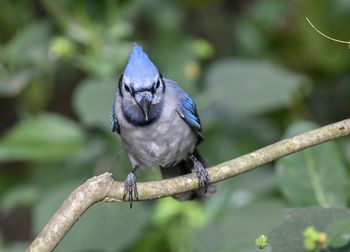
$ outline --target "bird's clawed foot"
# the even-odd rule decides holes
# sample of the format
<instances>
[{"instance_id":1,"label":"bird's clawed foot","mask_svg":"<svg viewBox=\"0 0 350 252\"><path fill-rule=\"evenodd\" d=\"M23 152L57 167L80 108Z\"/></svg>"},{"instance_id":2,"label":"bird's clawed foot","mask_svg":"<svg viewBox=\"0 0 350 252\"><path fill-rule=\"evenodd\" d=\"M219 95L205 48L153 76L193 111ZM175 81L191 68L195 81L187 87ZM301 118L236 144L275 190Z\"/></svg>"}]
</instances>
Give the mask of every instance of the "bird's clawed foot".
<instances>
[{"instance_id":1,"label":"bird's clawed foot","mask_svg":"<svg viewBox=\"0 0 350 252\"><path fill-rule=\"evenodd\" d=\"M209 175L207 171L201 162L197 160L197 158L193 155L192 154L191 159L193 163L193 169L196 174L198 179L198 183L200 188L204 188L205 191L204 191L206 194L208 187L208 185L212 183L211 182Z\"/></svg>"},{"instance_id":2,"label":"bird's clawed foot","mask_svg":"<svg viewBox=\"0 0 350 252\"><path fill-rule=\"evenodd\" d=\"M128 199L130 206L131 209L132 207L132 202L136 200L138 200L138 195L136 183L136 177L134 173L135 172L132 172L128 174L127 178L124 183L124 194L123 199L125 200L128 195Z\"/></svg>"}]
</instances>

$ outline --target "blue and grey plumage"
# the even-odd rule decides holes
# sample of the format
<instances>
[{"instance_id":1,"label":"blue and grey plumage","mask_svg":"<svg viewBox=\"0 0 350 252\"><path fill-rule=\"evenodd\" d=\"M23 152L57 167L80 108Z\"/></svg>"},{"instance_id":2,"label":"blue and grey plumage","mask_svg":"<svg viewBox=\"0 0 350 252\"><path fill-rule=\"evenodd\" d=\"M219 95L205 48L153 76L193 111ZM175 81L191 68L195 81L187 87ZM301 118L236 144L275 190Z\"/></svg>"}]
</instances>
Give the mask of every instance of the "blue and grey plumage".
<instances>
[{"instance_id":1,"label":"blue and grey plumage","mask_svg":"<svg viewBox=\"0 0 350 252\"><path fill-rule=\"evenodd\" d=\"M128 64L119 79L119 87L116 93L112 113L112 130L120 134L124 148L127 152L133 168L125 182L125 196L129 194L129 201L138 198L135 177L135 173L138 167L145 166L160 165L163 177L167 178L189 173L193 170L196 172L200 185L204 188L190 192L179 194L174 197L181 200L209 195L215 192L215 187L210 184L209 177L204 167L204 162L196 150L196 146L202 139L202 127L195 104L185 91L174 82L161 76L157 68L143 51L141 47L135 44L131 53ZM208 193L204 193L208 188Z\"/></svg>"}]
</instances>

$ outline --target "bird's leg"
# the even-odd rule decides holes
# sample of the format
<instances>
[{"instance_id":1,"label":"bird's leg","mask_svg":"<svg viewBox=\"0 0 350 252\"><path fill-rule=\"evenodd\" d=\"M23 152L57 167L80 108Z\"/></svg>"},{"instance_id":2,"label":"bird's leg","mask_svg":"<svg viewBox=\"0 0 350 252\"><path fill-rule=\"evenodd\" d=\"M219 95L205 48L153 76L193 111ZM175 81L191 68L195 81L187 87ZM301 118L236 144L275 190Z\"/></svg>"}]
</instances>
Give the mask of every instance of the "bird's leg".
<instances>
[{"instance_id":1,"label":"bird's leg","mask_svg":"<svg viewBox=\"0 0 350 252\"><path fill-rule=\"evenodd\" d=\"M138 194L137 189L135 172L139 166L133 166L132 170L128 175L124 183L124 194L123 198L125 201L126 197L127 195L130 206L131 209L132 207L132 203L134 200L138 200Z\"/></svg>"},{"instance_id":2,"label":"bird's leg","mask_svg":"<svg viewBox=\"0 0 350 252\"><path fill-rule=\"evenodd\" d=\"M207 171L201 162L193 155L191 155L190 158L192 160L193 164L193 171L196 173L198 180L199 187L201 187L205 189L205 193L207 192L208 186L211 183L209 175Z\"/></svg>"}]
</instances>

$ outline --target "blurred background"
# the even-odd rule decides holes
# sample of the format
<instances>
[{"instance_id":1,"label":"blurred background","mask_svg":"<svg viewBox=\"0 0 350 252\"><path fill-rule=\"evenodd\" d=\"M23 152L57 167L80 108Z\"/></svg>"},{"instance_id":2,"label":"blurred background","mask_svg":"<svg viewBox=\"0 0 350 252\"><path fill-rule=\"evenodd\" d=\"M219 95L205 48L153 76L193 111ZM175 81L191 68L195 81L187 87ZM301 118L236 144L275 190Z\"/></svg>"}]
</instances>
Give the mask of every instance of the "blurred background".
<instances>
[{"instance_id":1,"label":"blurred background","mask_svg":"<svg viewBox=\"0 0 350 252\"><path fill-rule=\"evenodd\" d=\"M173 79L189 92L198 105L204 129L205 141L198 147L209 164L214 165L299 133L350 117L350 52L347 45L332 42L317 34L305 20L306 15L322 31L335 38L346 40L350 39L350 0L295 0L291 1L271 0L182 0L178 1L102 0L56 0L1 0L0 19L0 251L23 251L73 189L90 177L108 171L112 172L115 179L123 181L130 169L129 161L121 146L119 136L110 131L110 114L118 77L126 64L133 42L139 42L165 77ZM293 235L296 247L290 251L303 251L302 229L309 224L319 229L326 228L326 217L317 218L318 214L308 214L314 221L299 216L295 219L305 221L293 230L282 228L285 209L316 206L330 207L349 207L349 187L350 139L344 138L282 159L269 165L219 183L216 195L209 200L179 203L170 198L146 202L137 202L131 211L127 203L98 203L88 210L69 232L56 251L232 251L244 252L258 251L254 244L255 238L264 233L270 235L271 245L265 251L289 251L286 245ZM158 168L138 170L138 181L159 180L160 175ZM350 216L349 211L343 208L341 216Z\"/></svg>"}]
</instances>

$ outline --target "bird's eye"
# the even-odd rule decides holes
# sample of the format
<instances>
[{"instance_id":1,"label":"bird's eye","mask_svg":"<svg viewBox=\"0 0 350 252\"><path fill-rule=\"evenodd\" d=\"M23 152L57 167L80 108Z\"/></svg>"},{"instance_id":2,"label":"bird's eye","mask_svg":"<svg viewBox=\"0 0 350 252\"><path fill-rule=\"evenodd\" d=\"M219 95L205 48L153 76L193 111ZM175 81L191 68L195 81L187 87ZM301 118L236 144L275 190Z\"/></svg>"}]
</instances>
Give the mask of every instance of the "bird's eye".
<instances>
[{"instance_id":1,"label":"bird's eye","mask_svg":"<svg viewBox=\"0 0 350 252\"><path fill-rule=\"evenodd\" d=\"M131 91L129 87L125 84L124 83L124 87L126 91L130 93Z\"/></svg>"}]
</instances>

